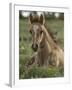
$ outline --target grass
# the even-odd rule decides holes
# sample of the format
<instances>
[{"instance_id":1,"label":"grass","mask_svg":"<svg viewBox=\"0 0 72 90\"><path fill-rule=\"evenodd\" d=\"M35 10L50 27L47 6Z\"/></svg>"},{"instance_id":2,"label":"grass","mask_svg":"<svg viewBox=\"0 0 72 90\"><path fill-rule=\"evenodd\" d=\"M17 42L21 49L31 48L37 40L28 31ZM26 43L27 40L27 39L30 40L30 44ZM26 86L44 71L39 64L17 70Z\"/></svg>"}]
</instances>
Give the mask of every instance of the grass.
<instances>
[{"instance_id":1,"label":"grass","mask_svg":"<svg viewBox=\"0 0 72 90\"><path fill-rule=\"evenodd\" d=\"M46 68L42 67L38 67L34 65L30 68L26 68L26 64L29 62L30 58L33 53L32 49L31 48L31 36L28 30L29 30L29 26L28 21L27 19L20 19L19 22L19 78L21 79L36 78L40 78L55 77L63 77L64 76L64 72L63 69L61 69L53 67ZM64 21L59 19L53 19L55 20L51 19L50 20L46 20L47 25L50 29L51 31L55 33L56 31L57 33L55 36L58 41L58 45L59 44L61 48L64 48Z\"/></svg>"}]
</instances>

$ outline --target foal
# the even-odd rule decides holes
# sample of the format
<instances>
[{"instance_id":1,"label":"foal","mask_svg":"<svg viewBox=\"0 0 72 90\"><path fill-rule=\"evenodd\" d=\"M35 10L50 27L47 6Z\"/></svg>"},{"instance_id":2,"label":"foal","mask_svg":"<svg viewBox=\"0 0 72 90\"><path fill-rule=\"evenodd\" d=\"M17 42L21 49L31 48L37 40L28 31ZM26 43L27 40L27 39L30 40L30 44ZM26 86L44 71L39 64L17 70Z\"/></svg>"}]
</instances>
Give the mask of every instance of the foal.
<instances>
[{"instance_id":1,"label":"foal","mask_svg":"<svg viewBox=\"0 0 72 90\"><path fill-rule=\"evenodd\" d=\"M29 18L30 18L30 24L31 22L30 28L30 32L32 36L32 43L33 41L32 45L32 49L33 49L35 53L32 58L33 61L34 59L35 63L36 64L40 66L48 66L50 64L57 67L62 66L62 68L64 63L63 59L64 61L63 51L54 41L47 30L44 25L45 21L44 17L43 16L42 14L39 18L37 15L32 16L31 14Z\"/></svg>"}]
</instances>

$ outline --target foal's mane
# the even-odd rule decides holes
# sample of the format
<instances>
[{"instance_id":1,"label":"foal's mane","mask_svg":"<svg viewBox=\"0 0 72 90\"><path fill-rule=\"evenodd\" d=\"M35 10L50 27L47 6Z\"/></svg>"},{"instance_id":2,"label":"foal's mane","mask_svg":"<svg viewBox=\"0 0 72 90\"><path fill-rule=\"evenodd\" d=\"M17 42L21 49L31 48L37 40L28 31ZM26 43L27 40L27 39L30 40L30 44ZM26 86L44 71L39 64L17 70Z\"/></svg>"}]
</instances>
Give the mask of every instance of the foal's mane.
<instances>
[{"instance_id":1,"label":"foal's mane","mask_svg":"<svg viewBox=\"0 0 72 90\"><path fill-rule=\"evenodd\" d=\"M44 23L44 26L51 37L56 44L57 42L57 41L55 37L54 38L54 34L51 30L47 25L48 24Z\"/></svg>"}]
</instances>

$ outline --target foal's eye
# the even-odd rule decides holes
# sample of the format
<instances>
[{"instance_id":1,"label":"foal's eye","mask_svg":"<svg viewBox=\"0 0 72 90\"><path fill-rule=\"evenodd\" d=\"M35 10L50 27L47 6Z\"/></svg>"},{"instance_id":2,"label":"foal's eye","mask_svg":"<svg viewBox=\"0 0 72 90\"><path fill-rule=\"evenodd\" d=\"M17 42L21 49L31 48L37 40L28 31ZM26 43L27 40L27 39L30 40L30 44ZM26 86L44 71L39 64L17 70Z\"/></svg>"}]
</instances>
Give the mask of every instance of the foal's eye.
<instances>
[{"instance_id":1,"label":"foal's eye","mask_svg":"<svg viewBox=\"0 0 72 90\"><path fill-rule=\"evenodd\" d=\"M40 33L41 35L43 31L40 31Z\"/></svg>"},{"instance_id":2,"label":"foal's eye","mask_svg":"<svg viewBox=\"0 0 72 90\"><path fill-rule=\"evenodd\" d=\"M31 35L32 33L32 31L30 30Z\"/></svg>"}]
</instances>

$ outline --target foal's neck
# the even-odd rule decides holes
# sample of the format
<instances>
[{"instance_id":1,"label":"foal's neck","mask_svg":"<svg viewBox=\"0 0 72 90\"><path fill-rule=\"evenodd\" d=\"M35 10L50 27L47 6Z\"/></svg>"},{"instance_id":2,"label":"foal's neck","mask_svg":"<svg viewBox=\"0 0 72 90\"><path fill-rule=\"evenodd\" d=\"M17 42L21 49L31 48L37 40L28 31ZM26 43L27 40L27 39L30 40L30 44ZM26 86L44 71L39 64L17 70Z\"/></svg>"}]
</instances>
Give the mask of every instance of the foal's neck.
<instances>
[{"instance_id":1,"label":"foal's neck","mask_svg":"<svg viewBox=\"0 0 72 90\"><path fill-rule=\"evenodd\" d=\"M45 27L43 26L42 26L45 36L48 42L50 47L53 49L53 48L57 47L56 43L54 42L50 35L47 31Z\"/></svg>"},{"instance_id":2,"label":"foal's neck","mask_svg":"<svg viewBox=\"0 0 72 90\"><path fill-rule=\"evenodd\" d=\"M49 49L48 44L46 40L43 40L41 43L42 46L43 44L43 47L40 47L38 51L38 54L43 58L44 57L45 58L46 57L47 59L50 49L49 51L50 47Z\"/></svg>"}]
</instances>

